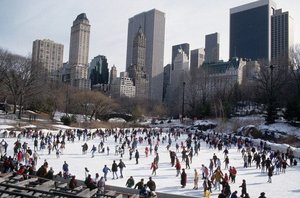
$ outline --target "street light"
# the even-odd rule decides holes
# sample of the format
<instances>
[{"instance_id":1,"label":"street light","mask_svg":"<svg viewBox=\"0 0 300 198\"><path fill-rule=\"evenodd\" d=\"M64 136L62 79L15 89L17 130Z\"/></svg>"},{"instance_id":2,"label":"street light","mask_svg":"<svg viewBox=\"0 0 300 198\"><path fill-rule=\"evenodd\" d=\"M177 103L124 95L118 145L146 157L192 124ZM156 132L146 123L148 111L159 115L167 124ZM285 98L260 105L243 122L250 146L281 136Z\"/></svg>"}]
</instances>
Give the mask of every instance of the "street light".
<instances>
[{"instance_id":1,"label":"street light","mask_svg":"<svg viewBox=\"0 0 300 198\"><path fill-rule=\"evenodd\" d=\"M273 114L277 114L276 113L274 105L274 101L273 86L273 71L275 67L274 65L270 65L270 88L269 105L267 115L267 123L270 124L274 123L275 121L275 116L277 116Z\"/></svg>"},{"instance_id":2,"label":"street light","mask_svg":"<svg viewBox=\"0 0 300 198\"><path fill-rule=\"evenodd\" d=\"M185 91L185 87L186 83L184 81L183 84L183 89L182 102L182 121L184 117L184 103Z\"/></svg>"}]
</instances>

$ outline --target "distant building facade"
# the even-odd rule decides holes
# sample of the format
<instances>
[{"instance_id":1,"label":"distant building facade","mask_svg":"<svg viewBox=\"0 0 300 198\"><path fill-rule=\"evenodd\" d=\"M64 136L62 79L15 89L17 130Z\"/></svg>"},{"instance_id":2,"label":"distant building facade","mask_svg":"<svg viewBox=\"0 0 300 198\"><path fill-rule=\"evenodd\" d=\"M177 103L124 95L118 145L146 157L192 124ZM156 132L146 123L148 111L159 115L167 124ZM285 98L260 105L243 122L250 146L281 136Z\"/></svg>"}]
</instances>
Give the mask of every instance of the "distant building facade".
<instances>
[{"instance_id":1,"label":"distant building facade","mask_svg":"<svg viewBox=\"0 0 300 198\"><path fill-rule=\"evenodd\" d=\"M154 9L149 11L138 14L129 19L128 28L127 46L126 65L126 71L128 71L128 68L132 65L133 61L133 41L140 27L145 35L146 39L146 46L147 46L145 62L145 71L149 78L149 98L153 100L162 101L163 83L163 69L164 53L165 31L165 14L158 10Z\"/></svg>"},{"instance_id":2,"label":"distant building facade","mask_svg":"<svg viewBox=\"0 0 300 198\"><path fill-rule=\"evenodd\" d=\"M33 42L32 55L32 59L33 63L41 65L44 71L45 75L52 80L56 80L57 81L61 79L60 70L62 69L63 65L63 53L64 47L62 44L56 43L53 41L48 39L45 39L41 40L36 40Z\"/></svg>"},{"instance_id":3,"label":"distant building facade","mask_svg":"<svg viewBox=\"0 0 300 198\"><path fill-rule=\"evenodd\" d=\"M111 68L110 73L110 77L109 84L112 84L115 78L116 80L117 76L117 70L115 65L114 64Z\"/></svg>"},{"instance_id":4,"label":"distant building facade","mask_svg":"<svg viewBox=\"0 0 300 198\"><path fill-rule=\"evenodd\" d=\"M184 88L185 84L189 83L188 82L189 64L189 60L187 56L183 50L179 49L177 54L174 60L174 66L170 73L170 83L168 87L167 86L166 97L167 103L170 108L171 114L175 115L179 115L181 113L182 103L182 92Z\"/></svg>"},{"instance_id":5,"label":"distant building facade","mask_svg":"<svg viewBox=\"0 0 300 198\"><path fill-rule=\"evenodd\" d=\"M149 82L148 77L145 71L146 51L146 39L144 34L142 30L142 28L140 28L136 34L136 36L133 41L132 65L130 65L128 69L129 77L131 78L136 89L136 96L137 98L141 98L148 99L149 95Z\"/></svg>"},{"instance_id":6,"label":"distant building facade","mask_svg":"<svg viewBox=\"0 0 300 198\"><path fill-rule=\"evenodd\" d=\"M210 63L215 63L219 61L219 56L220 44L219 42L220 38L219 33L215 32L217 33L210 34L205 36L205 62Z\"/></svg>"},{"instance_id":7,"label":"distant building facade","mask_svg":"<svg viewBox=\"0 0 300 198\"><path fill-rule=\"evenodd\" d=\"M276 3L271 0L260 0L230 9L230 57L236 57L234 56L255 60L265 60L280 64L279 62L283 60L286 64L289 58L289 54L290 50L293 45L293 20L289 13L276 8L277 7Z\"/></svg>"},{"instance_id":8,"label":"distant building facade","mask_svg":"<svg viewBox=\"0 0 300 198\"><path fill-rule=\"evenodd\" d=\"M196 72L197 69L202 65L205 60L205 50L202 48L197 49L191 50L190 63L190 69L191 73Z\"/></svg>"},{"instance_id":9,"label":"distant building facade","mask_svg":"<svg viewBox=\"0 0 300 198\"><path fill-rule=\"evenodd\" d=\"M277 64L287 64L290 59L290 53L293 47L294 42L293 27L293 19L289 14L289 12L282 12L282 9L277 9L279 10L275 10L271 18L271 35L272 33L271 39L272 37L271 44L271 59L272 63Z\"/></svg>"},{"instance_id":10,"label":"distant building facade","mask_svg":"<svg viewBox=\"0 0 300 198\"><path fill-rule=\"evenodd\" d=\"M230 57L240 57L249 59L253 60L257 60L261 59L270 60L271 54L271 16L276 8L276 4L271 0L260 0L236 7L230 9Z\"/></svg>"},{"instance_id":11,"label":"distant building facade","mask_svg":"<svg viewBox=\"0 0 300 198\"><path fill-rule=\"evenodd\" d=\"M178 50L181 50L179 49L183 50L183 51L186 55L189 61L190 57L190 45L187 43L183 43L181 44L180 44L172 46L172 61L171 59L172 63L171 61L172 67L174 64L174 60L178 53Z\"/></svg>"},{"instance_id":12,"label":"distant building facade","mask_svg":"<svg viewBox=\"0 0 300 198\"><path fill-rule=\"evenodd\" d=\"M71 85L78 88L83 89L90 89L90 82L88 76L88 68L89 50L90 30L90 26L89 21L85 13L81 13L83 14L78 15L74 22L73 21L73 26L71 28L70 45L69 58L69 62L71 73L70 78L71 76Z\"/></svg>"},{"instance_id":13,"label":"distant building facade","mask_svg":"<svg viewBox=\"0 0 300 198\"><path fill-rule=\"evenodd\" d=\"M136 91L135 87L131 78L129 78L127 72L121 72L120 75L121 76L114 79L111 85L111 93L112 97L118 98L123 97L134 98L135 96Z\"/></svg>"},{"instance_id":14,"label":"distant building facade","mask_svg":"<svg viewBox=\"0 0 300 198\"><path fill-rule=\"evenodd\" d=\"M99 56L94 57L91 62L90 65L90 74L91 86L105 84L107 85L109 80L109 74L107 58L106 57L102 55L97 55Z\"/></svg>"},{"instance_id":15,"label":"distant building facade","mask_svg":"<svg viewBox=\"0 0 300 198\"><path fill-rule=\"evenodd\" d=\"M166 102L166 97L168 86L170 85L171 71L171 64L167 64L164 68L164 72L163 85L163 102Z\"/></svg>"}]
</instances>

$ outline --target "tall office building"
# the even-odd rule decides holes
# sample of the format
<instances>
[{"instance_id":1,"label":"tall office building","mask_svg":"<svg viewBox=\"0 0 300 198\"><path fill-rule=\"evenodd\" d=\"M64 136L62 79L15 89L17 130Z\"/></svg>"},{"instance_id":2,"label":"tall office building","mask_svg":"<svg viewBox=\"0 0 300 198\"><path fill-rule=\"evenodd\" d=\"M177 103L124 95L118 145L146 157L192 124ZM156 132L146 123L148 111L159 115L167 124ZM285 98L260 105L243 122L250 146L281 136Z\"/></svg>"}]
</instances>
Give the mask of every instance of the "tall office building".
<instances>
[{"instance_id":1,"label":"tall office building","mask_svg":"<svg viewBox=\"0 0 300 198\"><path fill-rule=\"evenodd\" d=\"M164 68L164 72L163 85L163 102L166 102L166 99L167 89L170 84L171 72L171 64L167 64Z\"/></svg>"},{"instance_id":2,"label":"tall office building","mask_svg":"<svg viewBox=\"0 0 300 198\"><path fill-rule=\"evenodd\" d=\"M219 33L215 32L217 33L210 34L205 36L205 62L210 63L215 63L219 61L219 52L220 48L219 37Z\"/></svg>"},{"instance_id":3,"label":"tall office building","mask_svg":"<svg viewBox=\"0 0 300 198\"><path fill-rule=\"evenodd\" d=\"M233 8L230 9L230 53L229 58L235 57L246 58L254 60L263 59L270 60L271 54L271 16L276 8L276 4L271 0L260 0Z\"/></svg>"},{"instance_id":4,"label":"tall office building","mask_svg":"<svg viewBox=\"0 0 300 198\"><path fill-rule=\"evenodd\" d=\"M173 67L174 65L174 60L178 53L179 48L180 49L184 51L183 52L187 55L188 61L189 59L190 49L190 45L187 43L183 43L178 45L172 46L172 58L171 63Z\"/></svg>"},{"instance_id":5,"label":"tall office building","mask_svg":"<svg viewBox=\"0 0 300 198\"><path fill-rule=\"evenodd\" d=\"M274 13L271 18L271 35L272 33L271 39L272 37L271 44L271 59L274 64L278 64L282 63L284 64L288 63L290 56L290 51L294 43L293 30L293 19L289 14L289 12L282 12L282 8L274 11Z\"/></svg>"},{"instance_id":6,"label":"tall office building","mask_svg":"<svg viewBox=\"0 0 300 198\"><path fill-rule=\"evenodd\" d=\"M62 69L63 65L63 51L64 47L62 44L56 43L55 42L48 39L44 39L42 40L36 40L33 42L32 55L32 61L37 64L41 64L43 68L46 75L52 80L59 80L60 76L59 71Z\"/></svg>"},{"instance_id":7,"label":"tall office building","mask_svg":"<svg viewBox=\"0 0 300 198\"><path fill-rule=\"evenodd\" d=\"M88 19L85 13L81 13L81 14L77 16L77 17L73 23L73 25L71 28L70 44L69 59L69 63L71 70L71 85L82 89L89 89L90 87L90 83L88 79L88 68L89 50L90 28L89 20Z\"/></svg>"},{"instance_id":8,"label":"tall office building","mask_svg":"<svg viewBox=\"0 0 300 198\"><path fill-rule=\"evenodd\" d=\"M166 96L168 105L172 109L170 110L173 115L178 115L182 106L182 94L178 94L178 93L182 93L183 88L183 84L188 82L187 75L189 71L189 61L187 56L183 50L179 49L176 56L175 57L174 62L174 66L171 70L170 77L170 84L167 88L167 92Z\"/></svg>"},{"instance_id":9,"label":"tall office building","mask_svg":"<svg viewBox=\"0 0 300 198\"><path fill-rule=\"evenodd\" d=\"M110 73L110 78L109 83L112 84L113 82L117 77L117 70L115 65L114 64L111 68Z\"/></svg>"},{"instance_id":10,"label":"tall office building","mask_svg":"<svg viewBox=\"0 0 300 198\"><path fill-rule=\"evenodd\" d=\"M192 74L193 73L202 65L205 60L205 50L202 48L197 49L191 50L190 66L190 70Z\"/></svg>"},{"instance_id":11,"label":"tall office building","mask_svg":"<svg viewBox=\"0 0 300 198\"><path fill-rule=\"evenodd\" d=\"M99 56L94 57L91 62L90 65L90 72L91 86L98 84L108 84L109 77L109 73L107 59L106 57L102 55L97 55Z\"/></svg>"},{"instance_id":12,"label":"tall office building","mask_svg":"<svg viewBox=\"0 0 300 198\"><path fill-rule=\"evenodd\" d=\"M134 39L133 43L132 64L128 69L129 76L132 80L136 89L136 96L137 98L141 98L148 99L149 87L149 82L147 76L145 72L146 49L146 39L141 27L140 27Z\"/></svg>"},{"instance_id":13,"label":"tall office building","mask_svg":"<svg viewBox=\"0 0 300 198\"><path fill-rule=\"evenodd\" d=\"M126 67L127 72L129 68L133 63L133 49L134 39L140 27L145 35L146 41L146 46L145 69L146 73L149 77L149 98L160 101L162 100L163 84L163 71L164 51L165 29L165 15L163 12L153 9L152 10L138 14L129 19L128 28L127 48Z\"/></svg>"}]
</instances>

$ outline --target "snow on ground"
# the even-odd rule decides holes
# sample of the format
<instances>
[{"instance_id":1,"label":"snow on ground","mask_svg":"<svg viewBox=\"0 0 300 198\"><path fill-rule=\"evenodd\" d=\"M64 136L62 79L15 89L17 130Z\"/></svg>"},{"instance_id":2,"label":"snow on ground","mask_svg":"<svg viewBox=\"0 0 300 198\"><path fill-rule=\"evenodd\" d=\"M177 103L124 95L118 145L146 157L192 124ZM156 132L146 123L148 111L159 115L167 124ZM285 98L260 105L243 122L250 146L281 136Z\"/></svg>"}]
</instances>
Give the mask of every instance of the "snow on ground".
<instances>
[{"instance_id":1,"label":"snow on ground","mask_svg":"<svg viewBox=\"0 0 300 198\"><path fill-rule=\"evenodd\" d=\"M270 131L276 131L281 132L292 135L296 136L300 138L300 129L296 127L290 126L285 123L273 123L275 124L267 125L261 125L260 124L259 129L266 129Z\"/></svg>"},{"instance_id":2,"label":"snow on ground","mask_svg":"<svg viewBox=\"0 0 300 198\"><path fill-rule=\"evenodd\" d=\"M72 127L65 125L61 124L57 124L55 125L51 125L55 128L60 129L74 129L74 127Z\"/></svg>"},{"instance_id":3,"label":"snow on ground","mask_svg":"<svg viewBox=\"0 0 300 198\"><path fill-rule=\"evenodd\" d=\"M9 129L14 128L14 126L8 125L0 125L0 129Z\"/></svg>"},{"instance_id":4,"label":"snow on ground","mask_svg":"<svg viewBox=\"0 0 300 198\"><path fill-rule=\"evenodd\" d=\"M286 197L291 198L300 197L300 187L299 183L300 173L300 164L296 167L287 167L287 174L274 175L272 179L273 183L267 183L267 177L266 173L262 173L253 166L245 169L242 162L241 153L237 152L236 148L229 149L230 166L237 167L237 176L235 184L230 184L232 192L236 190L240 193L242 180L245 179L247 184L247 190L251 197L255 198L259 196L261 192L265 192L267 197L277 198L282 197ZM120 156L114 155L115 145L113 137L109 137L105 143L105 147L109 146L110 150L110 154L102 153L97 153L93 159L90 152L83 156L81 150L81 146L85 141L81 140L74 143L67 142L66 148L60 158L56 158L55 152L48 155L47 150L39 151L40 157L37 167L38 169L45 159L49 162L49 167L53 167L55 174L62 170L63 161L66 161L69 165L71 174L75 174L78 179L84 179L84 167L88 167L93 178L96 172L103 176L102 169L105 164L111 168L113 160L119 161ZM157 185L157 192L173 193L179 195L187 195L197 197L203 197L203 189L202 184L203 180L199 181L200 190L193 190L193 177L195 168L200 172L201 164L208 166L209 160L215 152L222 162L224 160L222 152L213 149L209 149L202 140L201 145L201 150L198 156L193 157L193 161L191 165L191 169L187 170L188 181L186 188L180 188L180 178L176 176L176 169L170 165L169 153L166 148L166 143L159 146L159 166L156 176L152 176ZM150 166L155 156L151 154L147 159L144 153L146 142L137 146L140 154L139 164L135 164L135 159L130 160L127 148L123 160L126 165L123 179L112 180L112 174L109 172L107 184L125 187L126 180L132 175L137 183L143 177L146 182L151 174ZM8 155L13 153L12 147L16 139L6 139L9 145ZM94 143L97 147L100 141L97 137L96 139L87 141L89 147L88 152ZM29 143L30 147L33 148L33 140L24 138L20 141L25 141ZM214 189L211 198L216 198L220 191ZM182 135L178 141L179 142L186 140L186 135ZM228 173L223 164L222 169L223 173ZM175 150L175 144L173 140L171 150ZM181 159L181 154L177 152L177 156ZM185 168L184 163L181 167Z\"/></svg>"}]
</instances>

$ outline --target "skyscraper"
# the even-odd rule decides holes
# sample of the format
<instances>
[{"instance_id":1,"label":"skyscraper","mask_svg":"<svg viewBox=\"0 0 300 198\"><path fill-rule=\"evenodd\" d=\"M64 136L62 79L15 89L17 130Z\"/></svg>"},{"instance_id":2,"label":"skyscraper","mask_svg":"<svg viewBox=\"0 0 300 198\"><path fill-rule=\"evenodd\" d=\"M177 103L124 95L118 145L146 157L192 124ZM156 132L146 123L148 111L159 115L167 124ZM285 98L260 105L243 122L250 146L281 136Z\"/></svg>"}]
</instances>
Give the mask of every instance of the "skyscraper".
<instances>
[{"instance_id":1,"label":"skyscraper","mask_svg":"<svg viewBox=\"0 0 300 198\"><path fill-rule=\"evenodd\" d=\"M64 47L62 44L56 43L55 42L48 39L44 39L42 40L36 40L33 42L32 55L32 61L36 64L40 64L43 68L45 73L50 79L55 80L59 80L60 75L59 74L59 70L62 68L63 64L63 51Z\"/></svg>"},{"instance_id":2,"label":"skyscraper","mask_svg":"<svg viewBox=\"0 0 300 198\"><path fill-rule=\"evenodd\" d=\"M109 75L107 59L106 57L102 55L97 55L99 56L94 57L91 62L90 65L90 74L91 84L92 86L98 84L108 84Z\"/></svg>"},{"instance_id":3,"label":"skyscraper","mask_svg":"<svg viewBox=\"0 0 300 198\"><path fill-rule=\"evenodd\" d=\"M145 69L146 73L149 77L149 96L151 99L160 101L162 100L163 84L163 71L164 51L165 29L165 15L163 12L153 9L152 10L138 14L129 19L128 28L127 48L126 67L127 72L129 68L133 63L133 49L134 39L140 27L145 35L146 41L146 46Z\"/></svg>"},{"instance_id":4,"label":"skyscraper","mask_svg":"<svg viewBox=\"0 0 300 198\"><path fill-rule=\"evenodd\" d=\"M184 51L183 52L187 55L188 61L189 59L190 45L187 43L183 43L181 44L172 46L172 61L171 59L172 63L171 61L172 67L174 64L174 60L178 53L179 48L180 49Z\"/></svg>"},{"instance_id":5,"label":"skyscraper","mask_svg":"<svg viewBox=\"0 0 300 198\"><path fill-rule=\"evenodd\" d=\"M168 87L170 85L171 71L171 64L167 64L164 68L163 86L163 102L166 102L166 98L167 100L166 96Z\"/></svg>"},{"instance_id":6,"label":"skyscraper","mask_svg":"<svg viewBox=\"0 0 300 198\"><path fill-rule=\"evenodd\" d=\"M149 87L149 82L147 76L145 72L145 68L146 48L146 39L141 27L140 27L134 39L133 44L132 63L128 69L129 76L132 80L136 89L136 97L148 99Z\"/></svg>"},{"instance_id":7,"label":"skyscraper","mask_svg":"<svg viewBox=\"0 0 300 198\"><path fill-rule=\"evenodd\" d=\"M117 77L117 70L115 65L114 64L111 68L110 73L110 78L109 83L112 84L113 82Z\"/></svg>"},{"instance_id":8,"label":"skyscraper","mask_svg":"<svg viewBox=\"0 0 300 198\"><path fill-rule=\"evenodd\" d=\"M282 9L278 9L280 10L275 10L274 13L271 18L271 26L272 32L271 30L272 35L271 46L271 59L274 64L287 63L290 57L290 51L293 45L293 19L289 14L289 12L282 12Z\"/></svg>"},{"instance_id":9,"label":"skyscraper","mask_svg":"<svg viewBox=\"0 0 300 198\"><path fill-rule=\"evenodd\" d=\"M81 14L77 16L77 17L73 23L73 25L71 28L70 44L69 59L69 63L71 70L71 85L82 89L89 89L90 87L90 83L88 79L88 69L89 49L90 27L89 21L85 13L81 13Z\"/></svg>"},{"instance_id":10,"label":"skyscraper","mask_svg":"<svg viewBox=\"0 0 300 198\"><path fill-rule=\"evenodd\" d=\"M197 49L191 50L190 67L191 73L195 72L203 63L205 59L205 50L202 48Z\"/></svg>"},{"instance_id":11,"label":"skyscraper","mask_svg":"<svg viewBox=\"0 0 300 198\"><path fill-rule=\"evenodd\" d=\"M271 0L261 0L243 5L230 9L230 58L234 57L247 58L254 60L263 59L270 60L271 54L271 16L276 8L276 4Z\"/></svg>"},{"instance_id":12,"label":"skyscraper","mask_svg":"<svg viewBox=\"0 0 300 198\"><path fill-rule=\"evenodd\" d=\"M219 40L219 33L215 32L217 33L210 34L205 36L205 62L210 63L215 63L219 61L219 51L220 47Z\"/></svg>"},{"instance_id":13,"label":"skyscraper","mask_svg":"<svg viewBox=\"0 0 300 198\"><path fill-rule=\"evenodd\" d=\"M189 71L189 61L187 56L183 50L182 49L178 49L177 54L175 57L174 62L174 66L171 70L170 77L170 84L167 88L167 92L166 96L168 105L170 107L171 114L176 115L178 115L182 106L182 94L180 94L184 88L184 84L187 83L187 74Z\"/></svg>"}]
</instances>

